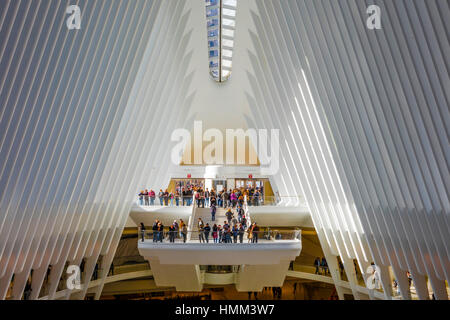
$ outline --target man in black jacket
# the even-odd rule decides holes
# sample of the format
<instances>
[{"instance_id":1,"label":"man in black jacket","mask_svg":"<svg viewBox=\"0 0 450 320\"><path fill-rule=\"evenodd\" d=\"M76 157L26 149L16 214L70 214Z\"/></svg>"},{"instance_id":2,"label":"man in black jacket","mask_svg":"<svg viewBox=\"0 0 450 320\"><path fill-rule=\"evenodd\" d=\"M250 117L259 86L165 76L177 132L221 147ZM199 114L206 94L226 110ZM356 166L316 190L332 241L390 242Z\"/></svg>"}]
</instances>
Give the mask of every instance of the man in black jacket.
<instances>
[{"instance_id":1,"label":"man in black jacket","mask_svg":"<svg viewBox=\"0 0 450 320\"><path fill-rule=\"evenodd\" d=\"M208 222L204 228L204 232L206 243L209 243L209 236L211 229L209 225L209 224Z\"/></svg>"},{"instance_id":2,"label":"man in black jacket","mask_svg":"<svg viewBox=\"0 0 450 320\"><path fill-rule=\"evenodd\" d=\"M153 235L153 242L157 242L158 240L158 225L159 221L156 219L152 227Z\"/></svg>"}]
</instances>

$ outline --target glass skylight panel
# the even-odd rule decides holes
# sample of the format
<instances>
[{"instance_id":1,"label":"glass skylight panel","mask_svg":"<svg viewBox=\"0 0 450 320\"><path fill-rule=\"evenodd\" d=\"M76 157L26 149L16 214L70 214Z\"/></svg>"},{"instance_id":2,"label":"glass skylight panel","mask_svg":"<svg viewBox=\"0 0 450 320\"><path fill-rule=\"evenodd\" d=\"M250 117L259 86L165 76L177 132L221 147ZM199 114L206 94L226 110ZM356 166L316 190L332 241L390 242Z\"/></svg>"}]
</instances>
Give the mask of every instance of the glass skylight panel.
<instances>
[{"instance_id":1,"label":"glass skylight panel","mask_svg":"<svg viewBox=\"0 0 450 320\"><path fill-rule=\"evenodd\" d=\"M232 60L234 44L234 40L236 21L237 0L205 0L207 25L208 45L208 54L210 73L214 80L218 82L223 82L227 80L231 74Z\"/></svg>"},{"instance_id":2,"label":"glass skylight panel","mask_svg":"<svg viewBox=\"0 0 450 320\"><path fill-rule=\"evenodd\" d=\"M235 20L227 19L223 18L225 19L222 19L222 23L224 26L228 26L235 27Z\"/></svg>"},{"instance_id":3,"label":"glass skylight panel","mask_svg":"<svg viewBox=\"0 0 450 320\"><path fill-rule=\"evenodd\" d=\"M224 16L228 16L235 17L236 13L236 11L234 10L223 8L222 12Z\"/></svg>"},{"instance_id":4,"label":"glass skylight panel","mask_svg":"<svg viewBox=\"0 0 450 320\"><path fill-rule=\"evenodd\" d=\"M227 29L223 29L222 32L222 36L233 38L234 36L234 30Z\"/></svg>"},{"instance_id":5,"label":"glass skylight panel","mask_svg":"<svg viewBox=\"0 0 450 320\"><path fill-rule=\"evenodd\" d=\"M237 0L223 0L223 5L226 6L236 7L237 5Z\"/></svg>"},{"instance_id":6,"label":"glass skylight panel","mask_svg":"<svg viewBox=\"0 0 450 320\"><path fill-rule=\"evenodd\" d=\"M231 68L232 64L232 61L230 60L224 60L226 59L222 60L222 64L224 68L225 67Z\"/></svg>"},{"instance_id":7,"label":"glass skylight panel","mask_svg":"<svg viewBox=\"0 0 450 320\"><path fill-rule=\"evenodd\" d=\"M228 47L232 48L234 44L234 41L232 40L226 39L222 39L222 46L224 47Z\"/></svg>"},{"instance_id":8,"label":"glass skylight panel","mask_svg":"<svg viewBox=\"0 0 450 320\"><path fill-rule=\"evenodd\" d=\"M222 55L223 57L232 58L233 54L234 53L230 50L228 50L224 49L223 51L222 49Z\"/></svg>"}]
</instances>

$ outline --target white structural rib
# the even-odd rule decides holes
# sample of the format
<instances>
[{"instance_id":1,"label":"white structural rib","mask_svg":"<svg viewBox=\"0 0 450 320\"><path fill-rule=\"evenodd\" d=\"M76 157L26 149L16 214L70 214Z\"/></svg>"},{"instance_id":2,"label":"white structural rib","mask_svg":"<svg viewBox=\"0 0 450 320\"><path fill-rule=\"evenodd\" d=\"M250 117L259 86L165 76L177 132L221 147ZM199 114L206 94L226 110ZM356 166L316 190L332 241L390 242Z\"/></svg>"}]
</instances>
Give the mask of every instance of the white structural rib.
<instances>
[{"instance_id":1,"label":"white structural rib","mask_svg":"<svg viewBox=\"0 0 450 320\"><path fill-rule=\"evenodd\" d=\"M1 26L0 35L7 43L2 42L0 62L3 70L0 91L2 144L1 149L0 234L1 240L0 297L4 299L14 274L12 299L20 299L32 270L32 300L43 294L54 297L68 264L80 265L82 260L86 259L83 282L86 289L97 262L100 262L100 277L104 278L111 262L138 186L145 184L146 168L155 165L149 154L161 147L154 139L169 136L175 127L183 125L189 112L188 87L190 83L186 71L190 57L186 49L190 35L187 24L189 13L184 11L184 3L177 1L74 1L82 10L82 30L67 30L65 22L68 17L65 12L69 1L6 1L1 3ZM160 161L165 164L170 161L170 152L160 149ZM66 294L66 298L83 298L87 290L82 290L75 295ZM49 281L45 281L48 266L52 266ZM162 121L173 116L177 121ZM184 110L180 111L173 108L183 106Z\"/></svg>"}]
</instances>

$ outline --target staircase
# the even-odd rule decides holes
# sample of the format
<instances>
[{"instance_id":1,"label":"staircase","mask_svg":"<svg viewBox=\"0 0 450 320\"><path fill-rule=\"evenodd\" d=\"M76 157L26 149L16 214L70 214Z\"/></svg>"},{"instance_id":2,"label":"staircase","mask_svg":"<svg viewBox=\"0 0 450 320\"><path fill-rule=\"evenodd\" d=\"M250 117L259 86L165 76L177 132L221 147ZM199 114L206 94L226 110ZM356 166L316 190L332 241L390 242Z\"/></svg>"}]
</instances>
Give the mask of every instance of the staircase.
<instances>
[{"instance_id":1,"label":"staircase","mask_svg":"<svg viewBox=\"0 0 450 320\"><path fill-rule=\"evenodd\" d=\"M198 231L198 219L201 218L205 226L208 223L211 228L211 234L212 232L212 228L215 224L223 226L224 225L224 221L228 221L226 216L227 208L216 207L215 221L212 221L211 212L211 208L207 207L203 208L195 207L193 214L193 218L190 222L190 231ZM246 204L244 204L244 213L247 219L247 226L248 228L251 224L250 216L249 215ZM247 231L244 234L244 242L247 242L248 238L247 237ZM237 218L237 209L232 209L233 214ZM194 239L198 238L194 234Z\"/></svg>"},{"instance_id":2,"label":"staircase","mask_svg":"<svg viewBox=\"0 0 450 320\"><path fill-rule=\"evenodd\" d=\"M215 222L211 220L211 209L212 208L209 207L205 208L195 208L194 221L194 231L197 231L198 219L200 218L203 220L204 224L208 223L211 227L211 229L214 224L220 225L218 224L223 225L224 223L222 222L227 221L226 215L225 214L228 209L221 208L217 207L215 218Z\"/></svg>"}]
</instances>

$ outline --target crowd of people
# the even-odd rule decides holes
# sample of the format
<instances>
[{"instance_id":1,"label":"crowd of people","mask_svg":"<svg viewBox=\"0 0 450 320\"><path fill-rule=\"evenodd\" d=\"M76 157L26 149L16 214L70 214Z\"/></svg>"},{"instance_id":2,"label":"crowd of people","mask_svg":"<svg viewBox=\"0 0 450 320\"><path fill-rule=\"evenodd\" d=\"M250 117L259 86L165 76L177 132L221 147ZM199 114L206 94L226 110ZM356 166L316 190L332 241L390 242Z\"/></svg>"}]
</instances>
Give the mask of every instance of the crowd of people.
<instances>
[{"instance_id":1,"label":"crowd of people","mask_svg":"<svg viewBox=\"0 0 450 320\"><path fill-rule=\"evenodd\" d=\"M157 197L158 197L160 206L191 206L194 200L198 207L204 208L214 205L225 208L231 207L234 208L239 204L243 204L245 195L247 198L247 204L253 206L259 206L262 202L263 197L260 188L245 188L216 191L213 189L209 190L208 188L204 189L202 185L191 185L183 186L177 185L174 192L170 192L166 188L164 192L161 188L157 195L153 189L149 189L142 190L138 195L139 204L142 206L154 206Z\"/></svg>"},{"instance_id":2,"label":"crowd of people","mask_svg":"<svg viewBox=\"0 0 450 320\"><path fill-rule=\"evenodd\" d=\"M225 213L227 220L223 222L223 225L214 223L213 225L203 222L202 218L198 218L197 229L194 236L197 237L200 243L209 243L212 236L212 243L243 243L245 234L247 234L247 239L249 243L257 243L259 237L260 229L256 222L250 225L244 211L243 206L239 204L237 207L236 216L231 208ZM152 238L155 243L164 241L165 237L168 237L169 242L175 242L177 238L182 240L185 244L187 240L188 230L187 225L181 218L179 222L175 219L172 224L168 227L168 231L165 231L162 221L156 219L152 226ZM145 226L141 221L140 226L140 233L142 242L145 242L146 230ZM216 207L214 203L211 208L212 221L215 221L215 217Z\"/></svg>"},{"instance_id":3,"label":"crowd of people","mask_svg":"<svg viewBox=\"0 0 450 320\"><path fill-rule=\"evenodd\" d=\"M223 225L215 224L211 227L208 223L204 224L203 220L199 217L198 224L198 236L200 243L209 243L209 238L211 234L214 243L243 243L245 233L247 233L247 238L249 243L258 243L259 226L254 222L248 229L244 221L245 217L243 217L239 223L237 219L228 220L223 222Z\"/></svg>"}]
</instances>

